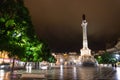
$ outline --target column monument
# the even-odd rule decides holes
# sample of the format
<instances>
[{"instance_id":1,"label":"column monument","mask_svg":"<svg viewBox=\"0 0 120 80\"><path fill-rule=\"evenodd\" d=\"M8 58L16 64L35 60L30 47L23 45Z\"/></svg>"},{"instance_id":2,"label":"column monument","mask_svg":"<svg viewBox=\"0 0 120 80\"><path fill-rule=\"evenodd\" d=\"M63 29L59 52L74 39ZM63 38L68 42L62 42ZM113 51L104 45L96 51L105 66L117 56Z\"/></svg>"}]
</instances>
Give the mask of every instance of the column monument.
<instances>
[{"instance_id":1,"label":"column monument","mask_svg":"<svg viewBox=\"0 0 120 80\"><path fill-rule=\"evenodd\" d=\"M83 47L84 48L80 49L81 55L80 56L80 60L83 66L84 65L94 65L96 61L92 55L91 56L91 51L88 47L87 34L87 24L88 24L85 17L85 14L83 14L82 19L82 24L81 24L83 32Z\"/></svg>"}]
</instances>

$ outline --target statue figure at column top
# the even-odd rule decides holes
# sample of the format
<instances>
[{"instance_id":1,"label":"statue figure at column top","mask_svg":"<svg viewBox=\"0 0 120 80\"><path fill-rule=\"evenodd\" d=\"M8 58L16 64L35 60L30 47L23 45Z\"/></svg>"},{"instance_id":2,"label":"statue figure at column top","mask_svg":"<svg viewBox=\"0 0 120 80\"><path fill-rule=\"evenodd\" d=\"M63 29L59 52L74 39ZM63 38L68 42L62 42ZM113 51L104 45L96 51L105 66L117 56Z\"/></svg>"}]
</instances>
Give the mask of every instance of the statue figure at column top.
<instances>
[{"instance_id":1,"label":"statue figure at column top","mask_svg":"<svg viewBox=\"0 0 120 80\"><path fill-rule=\"evenodd\" d=\"M82 20L87 20L85 18L85 14L82 15Z\"/></svg>"}]
</instances>

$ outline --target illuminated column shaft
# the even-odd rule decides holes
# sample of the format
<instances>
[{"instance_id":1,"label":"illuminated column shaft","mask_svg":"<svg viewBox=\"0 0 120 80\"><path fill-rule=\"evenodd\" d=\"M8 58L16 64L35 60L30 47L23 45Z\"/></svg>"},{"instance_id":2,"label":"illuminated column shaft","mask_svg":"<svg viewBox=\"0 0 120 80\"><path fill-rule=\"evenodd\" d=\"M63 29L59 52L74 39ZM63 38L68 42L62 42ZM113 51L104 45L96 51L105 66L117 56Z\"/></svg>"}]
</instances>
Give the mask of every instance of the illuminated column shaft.
<instances>
[{"instance_id":1,"label":"illuminated column shaft","mask_svg":"<svg viewBox=\"0 0 120 80\"><path fill-rule=\"evenodd\" d=\"M87 49L88 47L87 34L87 24L86 20L83 20L81 25L83 30L83 49Z\"/></svg>"},{"instance_id":2,"label":"illuminated column shaft","mask_svg":"<svg viewBox=\"0 0 120 80\"><path fill-rule=\"evenodd\" d=\"M79 51L81 51L81 56L87 55L91 55L91 51L88 47L87 34L87 24L89 23L86 22L85 15L83 15L82 18L82 24L81 24L83 31L83 48Z\"/></svg>"}]
</instances>

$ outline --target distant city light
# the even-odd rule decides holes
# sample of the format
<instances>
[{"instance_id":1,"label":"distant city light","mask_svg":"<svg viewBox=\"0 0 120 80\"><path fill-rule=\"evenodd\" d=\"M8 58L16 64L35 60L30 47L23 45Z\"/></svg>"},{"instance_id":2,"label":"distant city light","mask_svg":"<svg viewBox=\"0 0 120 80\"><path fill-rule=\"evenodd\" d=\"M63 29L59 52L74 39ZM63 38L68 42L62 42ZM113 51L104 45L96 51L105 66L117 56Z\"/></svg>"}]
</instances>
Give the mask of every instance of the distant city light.
<instances>
[{"instance_id":1,"label":"distant city light","mask_svg":"<svg viewBox=\"0 0 120 80\"><path fill-rule=\"evenodd\" d=\"M119 54L115 54L115 58L118 60L120 57L120 55Z\"/></svg>"}]
</instances>

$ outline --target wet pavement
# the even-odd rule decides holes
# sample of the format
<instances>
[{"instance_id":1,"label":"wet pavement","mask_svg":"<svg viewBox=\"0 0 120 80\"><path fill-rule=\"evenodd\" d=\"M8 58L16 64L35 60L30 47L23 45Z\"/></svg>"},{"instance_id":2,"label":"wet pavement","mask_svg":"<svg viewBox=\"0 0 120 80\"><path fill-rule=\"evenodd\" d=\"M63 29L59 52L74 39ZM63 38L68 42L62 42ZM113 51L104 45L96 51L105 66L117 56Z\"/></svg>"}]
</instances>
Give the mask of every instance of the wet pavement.
<instances>
[{"instance_id":1,"label":"wet pavement","mask_svg":"<svg viewBox=\"0 0 120 80\"><path fill-rule=\"evenodd\" d=\"M120 67L115 68L111 67L87 67L71 66L72 67L64 66L59 66L61 67L56 67L49 70L31 70L33 71L29 73L25 71L27 70L15 70L13 74L11 76L10 71L8 71L0 70L0 80L120 80ZM41 74L45 75L45 78L42 79L38 78L39 79L35 78L32 78L32 74L35 74L40 75L38 74L42 75ZM29 74L30 76L30 78L28 78L22 79L21 76L23 74Z\"/></svg>"}]
</instances>

